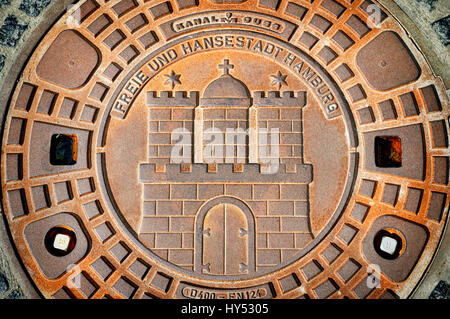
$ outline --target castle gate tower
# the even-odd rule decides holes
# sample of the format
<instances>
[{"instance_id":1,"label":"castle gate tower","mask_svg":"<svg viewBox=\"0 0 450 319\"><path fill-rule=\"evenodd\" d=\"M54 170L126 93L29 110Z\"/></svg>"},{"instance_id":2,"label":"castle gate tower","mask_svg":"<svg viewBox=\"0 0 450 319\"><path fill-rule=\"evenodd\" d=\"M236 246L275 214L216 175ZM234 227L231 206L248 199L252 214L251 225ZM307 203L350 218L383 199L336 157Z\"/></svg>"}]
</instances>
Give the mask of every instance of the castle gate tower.
<instances>
[{"instance_id":1,"label":"castle gate tower","mask_svg":"<svg viewBox=\"0 0 450 319\"><path fill-rule=\"evenodd\" d=\"M184 215L195 228L190 228L194 241L193 247L182 252L190 258L184 258L180 265L202 273L218 275L231 275L250 274L275 266L300 249L312 239L309 227L309 184L312 180L312 166L303 162L302 109L306 104L306 92L251 92L244 83L231 75L234 65L226 58L217 68L222 74L206 86L203 92L148 92L147 103L149 110L149 152L148 163L140 164L140 179L143 184L144 227L164 218L169 223L179 215ZM289 224L281 231L269 234L276 245L259 244L257 238L267 235L268 223ZM175 256L180 253L180 247L158 246L156 240L151 248L156 252L169 256L168 260L176 263ZM156 230L145 235L163 236L164 232ZM186 234L172 231L170 236ZM154 217L148 215L149 210L155 210Z\"/></svg>"}]
</instances>

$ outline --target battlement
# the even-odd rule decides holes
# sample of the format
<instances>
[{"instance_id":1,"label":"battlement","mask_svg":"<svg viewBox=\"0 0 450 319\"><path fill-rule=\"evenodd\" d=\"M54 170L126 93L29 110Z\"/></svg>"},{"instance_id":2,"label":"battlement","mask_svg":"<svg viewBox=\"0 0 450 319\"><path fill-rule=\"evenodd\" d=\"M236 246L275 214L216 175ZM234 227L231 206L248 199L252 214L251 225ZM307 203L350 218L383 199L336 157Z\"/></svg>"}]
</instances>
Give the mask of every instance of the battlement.
<instances>
[{"instance_id":1,"label":"battlement","mask_svg":"<svg viewBox=\"0 0 450 319\"><path fill-rule=\"evenodd\" d=\"M165 181L164 182L244 182L255 182L259 183L264 182L278 183L282 182L291 183L308 183L312 182L312 178L313 170L311 164L296 164L296 169L295 173L288 172L286 165L279 163L276 173L261 173L261 169L260 164L246 164L243 171L235 172L233 164L217 164L217 168L215 172L207 172L205 164L190 164L190 171L182 170L183 166L179 164L166 164L164 172L157 171L155 164L149 163L147 164L141 164L139 168L139 180L144 183Z\"/></svg>"},{"instance_id":2,"label":"battlement","mask_svg":"<svg viewBox=\"0 0 450 319\"><path fill-rule=\"evenodd\" d=\"M157 91L148 91L147 94L147 106L157 106L190 107L195 107L198 105L199 97L199 92L197 91L185 92L187 91L174 91L176 92L168 91L161 91L159 97Z\"/></svg>"},{"instance_id":3,"label":"battlement","mask_svg":"<svg viewBox=\"0 0 450 319\"><path fill-rule=\"evenodd\" d=\"M278 107L304 107L306 104L306 92L302 91L297 92L296 94L292 91L284 91L281 96L280 91L271 91L267 92L260 91L256 91L258 92L254 92L253 105L259 107L263 106Z\"/></svg>"},{"instance_id":4,"label":"battlement","mask_svg":"<svg viewBox=\"0 0 450 319\"><path fill-rule=\"evenodd\" d=\"M304 107L306 104L306 92L300 91L296 93L292 91L278 92L280 91L272 91L266 92L262 91L254 92L253 105L257 107L267 106L272 107ZM158 92L154 91L149 91L147 94L147 106L195 107L199 105L199 91L194 91L189 92L183 91L160 91L158 97ZM203 101L207 99L202 99L203 104L207 104L213 106L219 105L221 101ZM228 104L230 99L226 99Z\"/></svg>"}]
</instances>

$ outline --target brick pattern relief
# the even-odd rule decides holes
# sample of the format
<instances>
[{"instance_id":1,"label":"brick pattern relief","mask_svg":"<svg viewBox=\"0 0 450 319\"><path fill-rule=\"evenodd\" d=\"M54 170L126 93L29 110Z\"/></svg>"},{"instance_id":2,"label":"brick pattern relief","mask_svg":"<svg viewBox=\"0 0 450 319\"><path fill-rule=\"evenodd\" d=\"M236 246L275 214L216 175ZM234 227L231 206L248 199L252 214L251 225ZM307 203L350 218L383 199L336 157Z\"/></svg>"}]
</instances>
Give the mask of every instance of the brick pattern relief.
<instances>
[{"instance_id":1,"label":"brick pattern relief","mask_svg":"<svg viewBox=\"0 0 450 319\"><path fill-rule=\"evenodd\" d=\"M255 240L255 247L251 247L256 253L256 271L263 271L282 263L309 243L313 239L309 228L309 198L308 177L303 181L293 183L285 180L282 176L299 174L298 167L305 167L303 161L302 108L305 104L305 93L285 92L282 97L279 92L254 92L254 98L245 95L227 99L208 97L199 99L200 92L166 92L147 92L147 100L149 121L148 150L148 162L140 166L143 185L143 221L139 238L160 257L185 269L194 270L196 250L200 249L195 241L196 223L203 228L199 215L200 208L212 199L230 197L238 199L250 209L255 226L255 233L247 234ZM279 172L274 172L273 182L265 182L261 176L272 174L263 171L267 166L262 157L270 158L273 146L279 148L279 152L273 160L278 160ZM246 86L230 76L227 68L222 77L212 82L204 92L211 92L212 88L229 85ZM213 151L205 151L211 138L207 132L223 132L222 139L211 147L221 152L220 157ZM249 139L248 134L253 129L259 132L259 139ZM257 160L250 155L253 148L257 150ZM206 273L212 270L204 265L200 271ZM179 148L178 157L172 154L175 147ZM250 175L251 166L256 174ZM275 140L271 135L276 131ZM249 91L245 86L241 91ZM199 157L195 152L203 152ZM176 176L184 176L178 181ZM264 129L268 135L263 137ZM227 59L223 65L229 65ZM179 132L185 132L184 138ZM232 92L240 91L235 88Z\"/></svg>"}]
</instances>

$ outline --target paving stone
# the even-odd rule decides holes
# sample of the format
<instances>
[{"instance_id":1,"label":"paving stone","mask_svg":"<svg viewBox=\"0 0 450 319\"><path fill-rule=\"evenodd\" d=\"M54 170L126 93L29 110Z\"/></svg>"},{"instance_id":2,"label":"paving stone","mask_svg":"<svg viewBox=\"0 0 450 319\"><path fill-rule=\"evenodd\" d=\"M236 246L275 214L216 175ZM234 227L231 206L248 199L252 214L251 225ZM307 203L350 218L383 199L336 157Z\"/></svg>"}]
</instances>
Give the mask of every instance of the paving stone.
<instances>
[{"instance_id":1,"label":"paving stone","mask_svg":"<svg viewBox=\"0 0 450 319\"><path fill-rule=\"evenodd\" d=\"M50 4L51 0L22 0L21 5L20 3L19 10L20 10L24 12L28 15L32 17L35 17L39 15L42 11L44 9Z\"/></svg>"},{"instance_id":2,"label":"paving stone","mask_svg":"<svg viewBox=\"0 0 450 319\"><path fill-rule=\"evenodd\" d=\"M11 47L15 47L18 41L28 26L29 25L25 23L21 23L17 17L11 14L7 16L7 17L0 28L0 45L3 45Z\"/></svg>"},{"instance_id":3,"label":"paving stone","mask_svg":"<svg viewBox=\"0 0 450 319\"><path fill-rule=\"evenodd\" d=\"M440 281L433 291L429 297L429 299L450 299L450 284L444 281Z\"/></svg>"},{"instance_id":4,"label":"paving stone","mask_svg":"<svg viewBox=\"0 0 450 319\"><path fill-rule=\"evenodd\" d=\"M9 288L9 284L6 278L3 274L0 274L0 294L6 293Z\"/></svg>"},{"instance_id":5,"label":"paving stone","mask_svg":"<svg viewBox=\"0 0 450 319\"><path fill-rule=\"evenodd\" d=\"M5 62L6 57L4 55L0 54L0 71L3 69Z\"/></svg>"},{"instance_id":6,"label":"paving stone","mask_svg":"<svg viewBox=\"0 0 450 319\"><path fill-rule=\"evenodd\" d=\"M10 0L0 0L0 8L7 6L11 4Z\"/></svg>"},{"instance_id":7,"label":"paving stone","mask_svg":"<svg viewBox=\"0 0 450 319\"><path fill-rule=\"evenodd\" d=\"M429 10L431 11L435 9L435 6L438 1L439 0L416 0L416 2L422 3L428 5Z\"/></svg>"},{"instance_id":8,"label":"paving stone","mask_svg":"<svg viewBox=\"0 0 450 319\"><path fill-rule=\"evenodd\" d=\"M450 44L450 14L446 17L436 21L431 24L432 29L436 32L439 38L444 45L447 46Z\"/></svg>"},{"instance_id":9,"label":"paving stone","mask_svg":"<svg viewBox=\"0 0 450 319\"><path fill-rule=\"evenodd\" d=\"M25 297L23 293L23 292L18 289L16 289L14 290L5 297L5 299L24 299Z\"/></svg>"}]
</instances>

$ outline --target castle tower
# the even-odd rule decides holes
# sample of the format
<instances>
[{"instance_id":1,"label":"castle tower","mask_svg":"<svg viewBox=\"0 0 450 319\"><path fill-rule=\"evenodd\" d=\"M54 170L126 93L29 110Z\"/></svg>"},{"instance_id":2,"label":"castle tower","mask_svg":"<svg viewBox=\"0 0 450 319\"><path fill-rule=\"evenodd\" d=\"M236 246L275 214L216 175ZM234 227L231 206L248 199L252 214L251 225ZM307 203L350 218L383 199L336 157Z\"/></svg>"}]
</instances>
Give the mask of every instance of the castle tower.
<instances>
[{"instance_id":1,"label":"castle tower","mask_svg":"<svg viewBox=\"0 0 450 319\"><path fill-rule=\"evenodd\" d=\"M254 92L253 96L246 85L230 73L234 67L228 59L218 66L223 73L208 85L199 100L200 92L160 92L149 92L147 98L149 110L149 149L148 163L140 164L140 180L143 186L143 218L140 239L159 256L181 267L201 273L216 275L236 275L253 273L272 268L302 249L313 238L309 229L309 184L312 180L312 166L303 162L302 108L306 105L306 92Z\"/></svg>"},{"instance_id":2,"label":"castle tower","mask_svg":"<svg viewBox=\"0 0 450 319\"><path fill-rule=\"evenodd\" d=\"M225 59L223 64L219 64L219 69L223 69L223 74L217 79L211 82L206 88L195 113L195 152L194 159L195 163L208 163L211 171L216 169L218 163L224 163L234 164L234 171L241 171L244 163L248 163L249 146L247 135L247 130L250 129L249 122L249 111L252 101L250 93L247 87L244 83L230 75L230 70L235 67L229 63L229 60ZM214 146L205 149L205 142L214 140Z\"/></svg>"}]
</instances>

